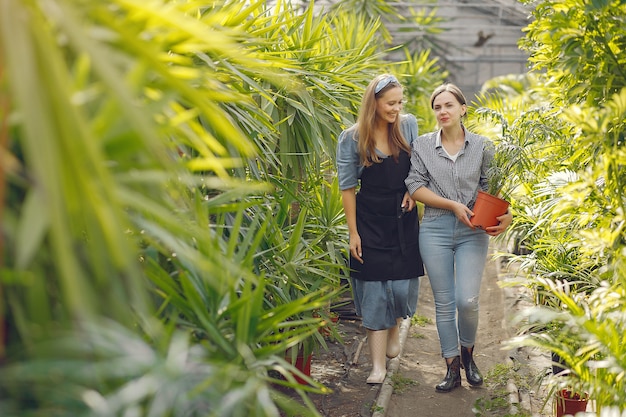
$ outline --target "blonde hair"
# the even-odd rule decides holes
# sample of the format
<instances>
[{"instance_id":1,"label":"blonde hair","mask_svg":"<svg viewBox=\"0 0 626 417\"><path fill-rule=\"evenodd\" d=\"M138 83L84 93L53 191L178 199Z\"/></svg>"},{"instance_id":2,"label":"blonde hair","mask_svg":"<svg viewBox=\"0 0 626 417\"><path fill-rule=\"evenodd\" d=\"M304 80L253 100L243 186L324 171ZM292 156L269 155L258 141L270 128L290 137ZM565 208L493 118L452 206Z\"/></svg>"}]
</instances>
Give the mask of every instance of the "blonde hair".
<instances>
[{"instance_id":1,"label":"blonde hair","mask_svg":"<svg viewBox=\"0 0 626 417\"><path fill-rule=\"evenodd\" d=\"M376 153L376 144L373 133L376 120L376 101L388 91L394 88L403 88L396 78L389 74L381 74L373 79L367 87L363 96L361 105L356 125L358 141L358 149L360 157L360 161L363 166L370 166L374 163L379 163L383 160ZM410 153L410 148L402 134L400 127L400 117L397 117L395 121L389 124L388 133L389 146L393 157L397 163L400 151L400 149ZM380 82L383 87L378 87ZM388 79L387 84L384 83Z\"/></svg>"}]
</instances>

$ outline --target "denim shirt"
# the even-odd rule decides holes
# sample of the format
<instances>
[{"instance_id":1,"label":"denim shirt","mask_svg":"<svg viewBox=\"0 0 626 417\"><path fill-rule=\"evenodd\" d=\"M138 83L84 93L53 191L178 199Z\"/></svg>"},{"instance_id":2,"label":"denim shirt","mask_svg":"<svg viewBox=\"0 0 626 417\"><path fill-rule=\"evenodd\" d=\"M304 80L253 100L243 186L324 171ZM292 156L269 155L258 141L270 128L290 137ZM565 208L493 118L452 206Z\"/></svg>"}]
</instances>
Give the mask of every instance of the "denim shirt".
<instances>
[{"instance_id":1,"label":"denim shirt","mask_svg":"<svg viewBox=\"0 0 626 417\"><path fill-rule=\"evenodd\" d=\"M425 187L442 197L459 202L472 209L479 189L485 191L487 187L487 172L494 155L494 148L492 142L487 138L468 131L463 127L465 134L465 145L460 150L456 160L452 160L443 149L440 130L435 132L423 135L413 142L411 158L411 168L405 182L408 192L412 194L421 187ZM448 212L448 210L426 206L424 214L425 219L439 216Z\"/></svg>"},{"instance_id":2,"label":"denim shirt","mask_svg":"<svg viewBox=\"0 0 626 417\"><path fill-rule=\"evenodd\" d=\"M338 139L338 143L336 155L339 186L339 190L344 190L357 187L359 178L360 178L364 168L360 161L357 143L357 131L356 124L341 133ZM410 147L418 135L418 127L416 117L407 113L400 116L400 127L402 134ZM388 157L377 150L376 150L378 156L383 158Z\"/></svg>"}]
</instances>

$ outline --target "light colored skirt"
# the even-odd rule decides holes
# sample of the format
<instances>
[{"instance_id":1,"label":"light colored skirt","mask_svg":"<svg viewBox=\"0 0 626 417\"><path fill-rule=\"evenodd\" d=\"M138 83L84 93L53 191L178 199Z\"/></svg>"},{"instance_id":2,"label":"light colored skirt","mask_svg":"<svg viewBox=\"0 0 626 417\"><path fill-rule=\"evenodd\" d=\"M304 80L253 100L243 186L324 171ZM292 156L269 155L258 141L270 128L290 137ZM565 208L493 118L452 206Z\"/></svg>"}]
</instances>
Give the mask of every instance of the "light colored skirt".
<instances>
[{"instance_id":1,"label":"light colored skirt","mask_svg":"<svg viewBox=\"0 0 626 417\"><path fill-rule=\"evenodd\" d=\"M351 279L352 291L357 315L362 316L362 323L365 328L371 330L381 330L388 329L396 325L398 318L402 319L413 316L416 310L419 288L419 277L410 279L381 281L367 281L355 279Z\"/></svg>"}]
</instances>

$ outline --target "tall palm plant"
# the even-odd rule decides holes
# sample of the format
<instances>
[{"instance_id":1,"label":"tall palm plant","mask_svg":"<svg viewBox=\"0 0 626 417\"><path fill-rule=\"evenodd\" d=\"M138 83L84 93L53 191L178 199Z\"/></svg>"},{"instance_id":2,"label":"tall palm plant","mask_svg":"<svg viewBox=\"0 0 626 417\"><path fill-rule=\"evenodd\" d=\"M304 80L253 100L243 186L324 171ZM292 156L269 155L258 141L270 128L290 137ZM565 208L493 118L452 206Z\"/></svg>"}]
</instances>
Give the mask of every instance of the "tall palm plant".
<instances>
[{"instance_id":1,"label":"tall palm plant","mask_svg":"<svg viewBox=\"0 0 626 417\"><path fill-rule=\"evenodd\" d=\"M141 347L122 334L126 328L154 345L145 354L157 356L175 348L181 339L194 342L190 349L222 353L211 358L221 374L228 358L236 370L220 395L211 381L212 366L202 371L187 391L205 387L223 402L198 408L193 401L175 413L212 411L218 415L248 415L254 409L261 415L276 415L266 372L275 365L284 375L287 364L275 358L263 364L263 360L311 335L313 323L289 323L291 333L276 335L292 316L326 302L328 294L312 293L296 302L267 305L264 280L241 265L223 258L241 241L209 230L223 211L238 213L252 205L240 202L243 197L268 190L253 183L235 181L230 172L256 149L234 124L224 106L248 106L250 121L264 115L209 67L196 67L196 57L228 56L241 67L254 67L265 62L238 44L246 31L222 27L225 9L195 14L191 4L146 5L142 2L116 1L115 7L81 2L21 2L6 0L2 4L3 97L11 97L10 113L3 113L2 121L12 121L9 131L10 189L6 205L8 249L3 302L10 300L10 356L14 362L18 348L25 357L49 358L48 370L79 353L73 350L40 351L40 342L74 329L75 335L61 338L90 348L85 355L100 356L111 374L101 373L86 381L80 373L80 361L63 367L61 374L105 396L96 404L86 400L78 390L63 397L47 396L32 379L36 376L45 387L48 371L20 373L21 365L3 373L3 388L23 380L33 387L31 394L13 396L7 410L24 400L36 407L22 413L64 413L71 409L98 411L98 404L107 404L103 413L142 408L143 399L159 399L153 385L131 403L116 403L133 375L145 380L144 373L120 375L110 360L122 354L100 350L107 344L128 342L129 346ZM174 337L159 317L190 332ZM119 332L103 345L96 336L101 331ZM231 3L231 17L244 16L236 13L242 10ZM108 326L101 318L108 317L122 326ZM251 242L250 253L263 253ZM173 406L161 403L155 410ZM245 402L231 401L239 395Z\"/></svg>"},{"instance_id":2,"label":"tall palm plant","mask_svg":"<svg viewBox=\"0 0 626 417\"><path fill-rule=\"evenodd\" d=\"M270 163L253 161L250 165L256 178L266 179L270 176L291 179L298 182L317 175L320 165L334 158L335 140L342 128L353 121L351 112L355 112L359 102L359 92L365 87L382 62L382 52L376 40L378 25L367 25L363 19L350 15L344 10L329 14L316 14L312 3L300 14L296 14L287 3L278 2L273 14L265 18L258 18L249 24L249 31L259 39L255 48L259 52L275 57L282 63L288 82L279 82L267 78L261 82L243 77L240 89L254 92L253 97L259 107L267 112L267 117L275 130L270 135L258 131L250 132L263 155L270 158ZM352 57L349 61L342 54L346 53Z\"/></svg>"},{"instance_id":3,"label":"tall palm plant","mask_svg":"<svg viewBox=\"0 0 626 417\"><path fill-rule=\"evenodd\" d=\"M404 107L404 111L415 115L418 120L419 133L426 133L435 130L437 126L435 117L430 106L430 96L433 90L444 82L448 75L446 71L442 70L437 57L433 57L428 49L417 52L411 54L409 48L403 48L404 56L404 60L398 62L392 65L392 70L398 74L404 87L404 96L407 102Z\"/></svg>"},{"instance_id":4,"label":"tall palm plant","mask_svg":"<svg viewBox=\"0 0 626 417\"><path fill-rule=\"evenodd\" d=\"M6 145L1 157L8 192L3 207L4 264L0 282L0 312L9 312L8 364L0 373L0 412L4 415L280 415L317 415L305 391L325 392L314 380L309 387L296 385L282 352L312 339L322 343L317 328L322 322L310 313L326 307L336 295L344 262L335 243L344 228L331 163L337 133L353 120L361 89L379 69L380 51L374 34L378 27L340 12L316 16L310 8L299 14L282 3L270 10L263 1L177 2L146 3L139 0L115 0L106 4L76 0L0 0L0 95L7 104L0 112ZM273 384L297 386L305 407L294 410Z\"/></svg>"}]
</instances>

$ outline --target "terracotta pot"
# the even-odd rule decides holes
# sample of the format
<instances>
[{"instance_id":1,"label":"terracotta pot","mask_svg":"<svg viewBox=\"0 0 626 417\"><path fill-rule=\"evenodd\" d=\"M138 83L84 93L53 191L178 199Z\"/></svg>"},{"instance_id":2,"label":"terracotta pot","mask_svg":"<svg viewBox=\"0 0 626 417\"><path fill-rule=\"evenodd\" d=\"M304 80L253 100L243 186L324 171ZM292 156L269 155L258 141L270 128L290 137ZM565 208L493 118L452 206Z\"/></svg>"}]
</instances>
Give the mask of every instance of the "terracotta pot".
<instances>
[{"instance_id":1,"label":"terracotta pot","mask_svg":"<svg viewBox=\"0 0 626 417\"><path fill-rule=\"evenodd\" d=\"M301 351L299 352L294 366L306 376L311 376L311 370L312 354L310 354L305 358ZM308 385L308 382L303 379L294 373L295 380L302 385ZM292 355L288 352L284 358L292 364Z\"/></svg>"},{"instance_id":2,"label":"terracotta pot","mask_svg":"<svg viewBox=\"0 0 626 417\"><path fill-rule=\"evenodd\" d=\"M556 393L555 401L556 413L555 412L556 417L561 417L565 415L570 415L575 416L577 412L582 412L586 411L588 398L587 393L581 396L578 394L573 394L570 390L562 389Z\"/></svg>"},{"instance_id":3,"label":"terracotta pot","mask_svg":"<svg viewBox=\"0 0 626 417\"><path fill-rule=\"evenodd\" d=\"M505 214L509 206L509 202L482 191L478 191L478 193L475 204L473 209L474 215L470 220L474 226L484 229L491 226L496 226L500 222L495 218L504 214Z\"/></svg>"}]
</instances>

